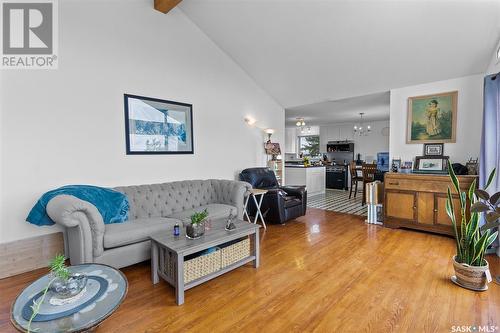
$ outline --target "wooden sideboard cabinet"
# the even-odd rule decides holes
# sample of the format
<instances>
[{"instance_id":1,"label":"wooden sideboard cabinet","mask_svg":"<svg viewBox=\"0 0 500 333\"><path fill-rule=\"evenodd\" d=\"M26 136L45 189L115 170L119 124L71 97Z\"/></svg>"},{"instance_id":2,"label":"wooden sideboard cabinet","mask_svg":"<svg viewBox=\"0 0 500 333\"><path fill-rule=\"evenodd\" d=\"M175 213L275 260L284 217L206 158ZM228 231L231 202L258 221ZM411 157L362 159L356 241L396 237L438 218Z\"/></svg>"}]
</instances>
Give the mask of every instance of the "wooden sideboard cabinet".
<instances>
[{"instance_id":1,"label":"wooden sideboard cabinet","mask_svg":"<svg viewBox=\"0 0 500 333\"><path fill-rule=\"evenodd\" d=\"M397 228L402 227L427 231L450 235L454 235L453 227L445 209L448 186L452 189L454 199L455 213L458 219L461 217L459 197L453 189L453 186L448 175L412 174L397 173L386 173L384 183L385 190L384 201L385 226L392 228ZM467 190L473 181L478 176L458 176L462 190Z\"/></svg>"}]
</instances>

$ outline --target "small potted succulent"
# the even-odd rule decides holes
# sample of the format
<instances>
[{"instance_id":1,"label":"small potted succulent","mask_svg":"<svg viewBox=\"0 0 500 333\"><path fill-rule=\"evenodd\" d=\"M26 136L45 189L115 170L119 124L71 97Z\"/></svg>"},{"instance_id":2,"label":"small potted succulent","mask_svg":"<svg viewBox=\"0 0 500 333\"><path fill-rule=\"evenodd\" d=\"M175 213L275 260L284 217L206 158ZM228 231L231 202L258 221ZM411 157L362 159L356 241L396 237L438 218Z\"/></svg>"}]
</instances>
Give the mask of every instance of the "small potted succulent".
<instances>
[{"instance_id":1,"label":"small potted succulent","mask_svg":"<svg viewBox=\"0 0 500 333\"><path fill-rule=\"evenodd\" d=\"M205 231L205 221L209 214L206 209L202 211L192 214L189 221L185 222L186 232L186 237L192 239L197 239L203 236Z\"/></svg>"},{"instance_id":2,"label":"small potted succulent","mask_svg":"<svg viewBox=\"0 0 500 333\"><path fill-rule=\"evenodd\" d=\"M498 231L492 231L498 224L494 222L498 220L498 193L490 197L486 190L494 179L496 170L494 169L490 174L486 186L484 190L476 189L476 181L474 180L467 192L461 191L459 181L454 172L450 163L448 167L450 177L454 188L459 198L460 206L460 217L456 216L453 198L452 194L452 190L448 187L446 205L446 211L452 222L456 240L456 249L457 253L453 258L453 264L456 275L451 278L453 282L465 288L478 291L488 290L487 284L491 281L488 263L484 257L486 249L494 242L498 235ZM483 227L480 227L480 213L485 213L487 222ZM467 197L470 202L470 215L467 211ZM493 213L488 212L491 209Z\"/></svg>"}]
</instances>

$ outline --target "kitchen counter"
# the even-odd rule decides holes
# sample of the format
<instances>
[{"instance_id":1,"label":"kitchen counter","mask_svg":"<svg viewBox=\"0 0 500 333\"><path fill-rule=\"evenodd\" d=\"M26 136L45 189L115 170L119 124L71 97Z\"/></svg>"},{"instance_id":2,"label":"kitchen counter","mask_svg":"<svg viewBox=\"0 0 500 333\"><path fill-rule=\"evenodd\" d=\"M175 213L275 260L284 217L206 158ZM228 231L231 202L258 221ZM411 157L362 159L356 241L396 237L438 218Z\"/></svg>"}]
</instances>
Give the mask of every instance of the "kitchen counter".
<instances>
[{"instance_id":1,"label":"kitchen counter","mask_svg":"<svg viewBox=\"0 0 500 333\"><path fill-rule=\"evenodd\" d=\"M316 166L304 167L303 165L299 165L293 166L285 165L285 179L286 185L306 185L308 196L320 194L325 193L326 183L326 170L325 166Z\"/></svg>"}]
</instances>

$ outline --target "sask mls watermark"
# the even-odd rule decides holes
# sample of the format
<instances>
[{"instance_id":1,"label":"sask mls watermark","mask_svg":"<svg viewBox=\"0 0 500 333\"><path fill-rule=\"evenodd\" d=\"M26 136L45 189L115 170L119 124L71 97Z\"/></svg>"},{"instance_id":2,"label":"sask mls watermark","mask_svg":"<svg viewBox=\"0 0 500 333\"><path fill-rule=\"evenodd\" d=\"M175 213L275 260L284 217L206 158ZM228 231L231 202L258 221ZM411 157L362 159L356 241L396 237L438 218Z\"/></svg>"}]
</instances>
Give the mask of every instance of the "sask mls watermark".
<instances>
[{"instance_id":1,"label":"sask mls watermark","mask_svg":"<svg viewBox=\"0 0 500 333\"><path fill-rule=\"evenodd\" d=\"M1 69L56 69L58 64L58 21L57 0L29 0L25 1L7 0L0 0L1 7L2 31L1 35L2 41L2 52Z\"/></svg>"}]
</instances>

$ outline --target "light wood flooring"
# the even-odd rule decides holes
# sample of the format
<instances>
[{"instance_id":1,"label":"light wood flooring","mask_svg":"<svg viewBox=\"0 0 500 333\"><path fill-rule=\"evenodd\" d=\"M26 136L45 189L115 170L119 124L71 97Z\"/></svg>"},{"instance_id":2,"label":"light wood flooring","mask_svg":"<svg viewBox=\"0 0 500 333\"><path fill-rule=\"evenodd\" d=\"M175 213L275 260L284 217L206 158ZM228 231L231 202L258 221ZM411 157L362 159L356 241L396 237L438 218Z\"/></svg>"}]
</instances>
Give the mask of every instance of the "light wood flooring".
<instances>
[{"instance_id":1,"label":"light wood flooring","mask_svg":"<svg viewBox=\"0 0 500 333\"><path fill-rule=\"evenodd\" d=\"M308 214L284 226L272 225L261 235L261 265L259 269L245 266L187 291L184 306L175 306L174 289L162 281L154 287L151 283L148 262L122 269L129 281L129 294L119 310L98 328L97 332L357 332L451 332L453 326L491 325L500 327L500 286L491 282L489 291L480 293L466 290L451 283L449 278L453 273L451 259L454 249L454 241L448 237L407 230L396 230L364 224L363 217L310 208ZM46 271L38 270L32 272L0 280L0 332L15 332L9 321L10 305L22 288ZM500 274L500 259L495 256L489 256L492 274Z\"/></svg>"}]
</instances>

